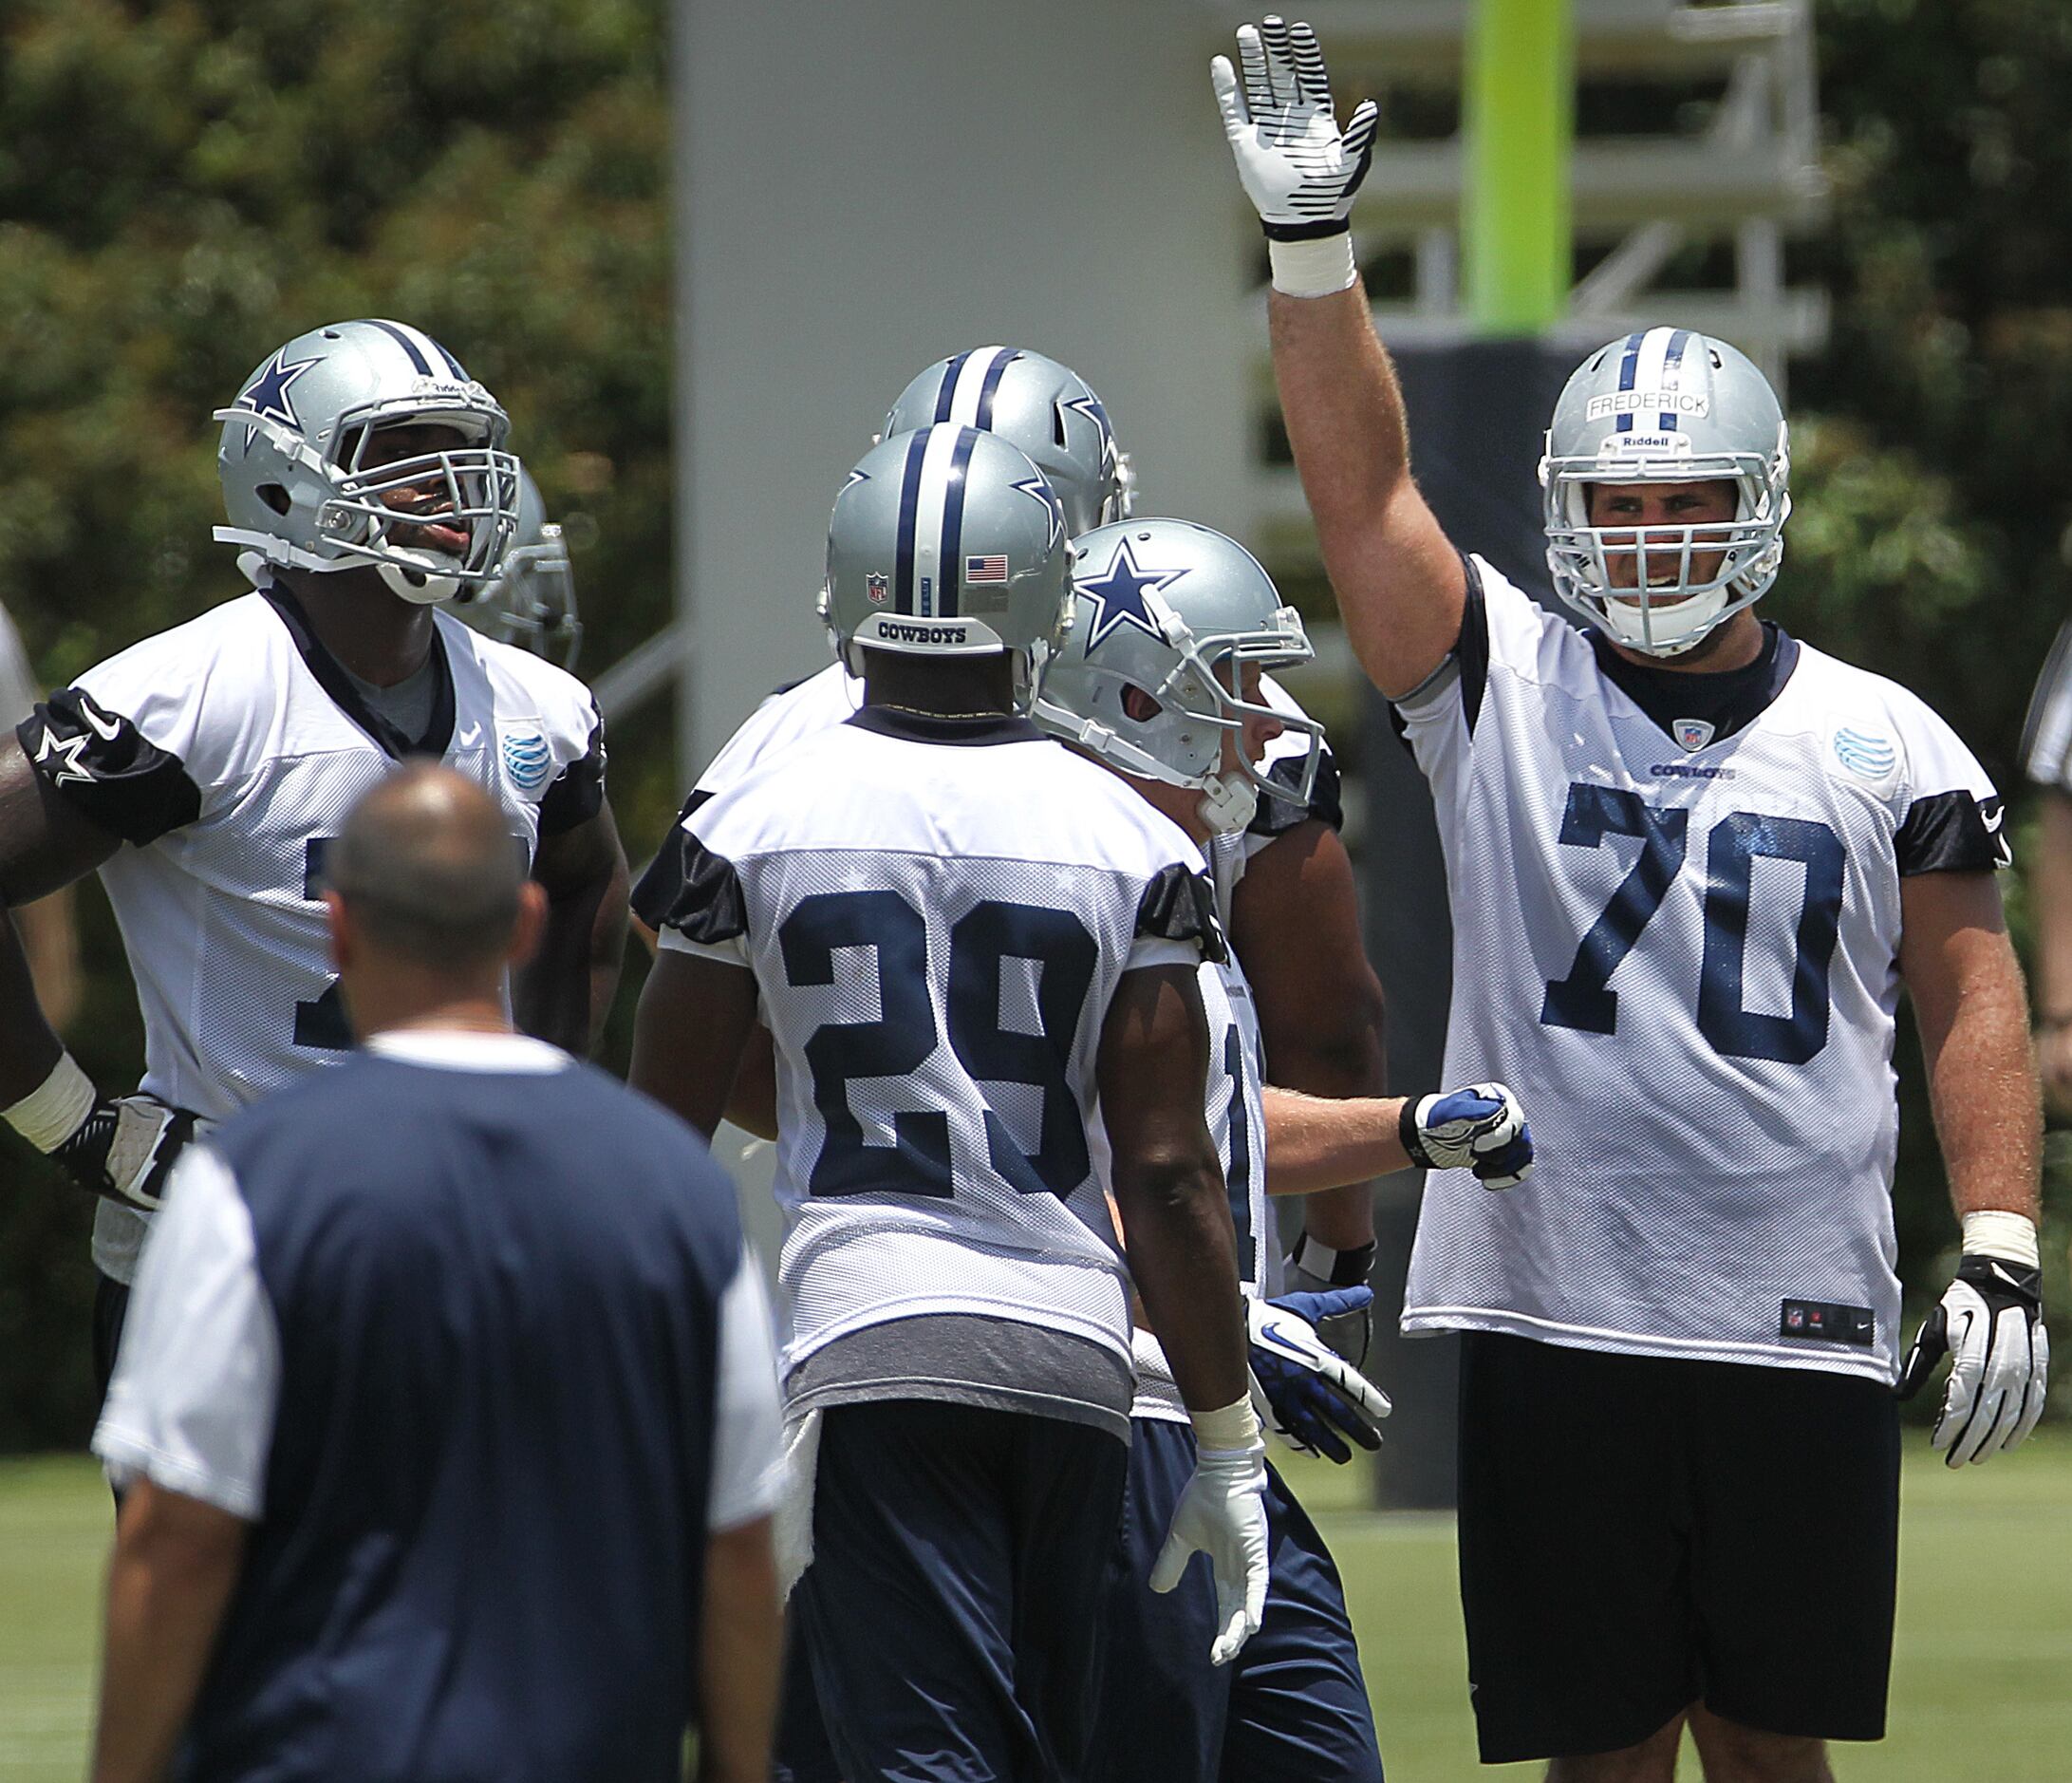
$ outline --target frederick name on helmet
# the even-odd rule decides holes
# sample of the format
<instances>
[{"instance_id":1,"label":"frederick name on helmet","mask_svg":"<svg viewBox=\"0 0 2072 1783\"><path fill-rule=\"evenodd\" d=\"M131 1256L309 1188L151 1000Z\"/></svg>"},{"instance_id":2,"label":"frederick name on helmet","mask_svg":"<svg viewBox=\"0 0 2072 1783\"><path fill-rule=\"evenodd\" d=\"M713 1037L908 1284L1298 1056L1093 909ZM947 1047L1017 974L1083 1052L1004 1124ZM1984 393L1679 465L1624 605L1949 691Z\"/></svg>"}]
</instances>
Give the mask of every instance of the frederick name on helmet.
<instances>
[{"instance_id":1,"label":"frederick name on helmet","mask_svg":"<svg viewBox=\"0 0 2072 1783\"><path fill-rule=\"evenodd\" d=\"M1555 407L1540 469L1549 569L1559 594L1628 648L1665 657L1688 651L1772 586L1782 561L1783 526L1789 513L1787 431L1776 398L1760 370L1731 345L1683 328L1654 328L1609 344L1588 357L1569 380ZM1732 519L1688 525L1591 524L1590 496L1596 485L1725 481L1736 492ZM1610 567L1625 559L1633 572L1622 582ZM1698 560L1716 559L1708 574L1697 573Z\"/></svg>"},{"instance_id":2,"label":"frederick name on helmet","mask_svg":"<svg viewBox=\"0 0 2072 1783\"><path fill-rule=\"evenodd\" d=\"M519 460L503 449L510 422L493 396L431 335L403 324L370 319L330 325L301 335L275 350L245 382L235 402L214 414L224 425L216 460L230 524L214 529L216 540L247 548L271 564L327 573L372 564L394 593L417 603L448 599L463 586L494 580L518 521ZM369 463L368 443L381 432L403 426L439 426L458 434L460 445ZM458 550L441 550L421 541L427 527L451 533L463 541Z\"/></svg>"},{"instance_id":3,"label":"frederick name on helmet","mask_svg":"<svg viewBox=\"0 0 2072 1783\"><path fill-rule=\"evenodd\" d=\"M873 648L924 655L1012 654L1018 709L1025 710L1072 618L1065 518L1047 481L1030 460L1002 439L967 425L943 422L880 441L850 472L831 515L822 613L837 654L853 674L864 674L863 651Z\"/></svg>"},{"instance_id":4,"label":"frederick name on helmet","mask_svg":"<svg viewBox=\"0 0 2072 1783\"><path fill-rule=\"evenodd\" d=\"M1061 504L1068 533L1074 536L1103 523L1129 516L1134 479L1127 456L1119 450L1104 404L1086 381L1061 363L1026 349L989 346L948 356L916 376L895 401L881 430L881 440L934 424L960 424L997 434L1024 454L1042 472Z\"/></svg>"},{"instance_id":5,"label":"frederick name on helmet","mask_svg":"<svg viewBox=\"0 0 2072 1783\"><path fill-rule=\"evenodd\" d=\"M1200 816L1212 832L1239 831L1251 821L1260 791L1307 802L1320 752L1321 726L1244 697L1242 671L1249 665L1266 672L1306 663L1314 655L1299 614L1284 604L1266 571L1235 540L1193 522L1146 517L1102 527L1075 541L1073 577L1078 614L1071 637L1046 680L1036 716L1046 730L1130 774L1204 791ZM1224 739L1241 735L1247 718L1304 734L1309 745L1294 789L1270 781L1241 746L1235 773L1224 766Z\"/></svg>"}]
</instances>

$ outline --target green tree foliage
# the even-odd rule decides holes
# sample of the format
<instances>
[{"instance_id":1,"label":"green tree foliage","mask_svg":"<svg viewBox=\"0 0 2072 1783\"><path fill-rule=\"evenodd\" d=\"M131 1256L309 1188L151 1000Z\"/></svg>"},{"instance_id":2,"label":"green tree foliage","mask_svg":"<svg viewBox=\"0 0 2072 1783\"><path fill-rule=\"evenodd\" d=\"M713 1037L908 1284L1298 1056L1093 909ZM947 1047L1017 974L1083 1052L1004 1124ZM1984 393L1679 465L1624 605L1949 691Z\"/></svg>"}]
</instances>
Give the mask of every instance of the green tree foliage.
<instances>
[{"instance_id":1,"label":"green tree foliage","mask_svg":"<svg viewBox=\"0 0 2072 1783\"><path fill-rule=\"evenodd\" d=\"M330 319L403 316L437 334L500 397L553 513L574 523L588 667L602 667L667 621L670 531L666 9L662 0L470 0L427 8L386 0L190 0L126 6L106 0L19 0L0 13L0 592L48 685L243 591L230 552L208 538L219 512L211 415L283 337ZM87 1414L85 1207L17 1143L0 1139L0 1450L79 1438ZM89 999L72 1045L103 1081L133 1081L141 1051L134 998L104 905L84 893ZM673 803L671 757L661 712L615 737L613 794L632 847L658 834Z\"/></svg>"}]
</instances>

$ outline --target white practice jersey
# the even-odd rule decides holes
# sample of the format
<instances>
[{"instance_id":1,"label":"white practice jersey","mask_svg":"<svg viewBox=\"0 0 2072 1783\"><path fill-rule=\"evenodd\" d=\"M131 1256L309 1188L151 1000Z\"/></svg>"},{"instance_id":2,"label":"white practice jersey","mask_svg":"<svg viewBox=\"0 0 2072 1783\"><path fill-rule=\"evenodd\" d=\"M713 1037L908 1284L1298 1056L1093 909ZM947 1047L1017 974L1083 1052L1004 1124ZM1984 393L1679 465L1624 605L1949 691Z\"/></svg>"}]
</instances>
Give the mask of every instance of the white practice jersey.
<instances>
[{"instance_id":1,"label":"white practice jersey","mask_svg":"<svg viewBox=\"0 0 2072 1783\"><path fill-rule=\"evenodd\" d=\"M2034 783L2072 794L2072 621L2067 621L2061 629L2036 683L2025 726L2021 754L2022 769Z\"/></svg>"},{"instance_id":2,"label":"white practice jersey","mask_svg":"<svg viewBox=\"0 0 2072 1783\"><path fill-rule=\"evenodd\" d=\"M1890 1379L1895 1375L1899 1298L1890 1192L1898 1124L1892 1068L1903 877L1926 871L1986 871L2004 863L1999 799L1979 764L1936 714L1902 687L1777 634L1774 694L1744 726L1718 738L1695 720L1660 726L1601 668L1590 639L1473 558L1463 639L1448 666L1398 707L1436 805L1452 907L1454 987L1445 1080L1504 1080L1530 1113L1539 1167L1521 1188L1493 1194L1462 1171L1428 1179L1402 1318L1405 1329L1482 1328L1595 1349L1800 1367Z\"/></svg>"},{"instance_id":3,"label":"white practice jersey","mask_svg":"<svg viewBox=\"0 0 2072 1783\"><path fill-rule=\"evenodd\" d=\"M779 1266L787 1374L827 1343L873 1325L924 1314L965 1313L1039 1324L1129 1355L1127 1283L1111 1244L1097 1160L1096 1051L1107 1006L1125 969L1220 958L1225 950L1200 854L1181 832L1113 776L1041 736L1026 720L930 723L876 707L799 742L692 811L643 883L663 943L750 967L776 1048L778 1139L775 1188L789 1223Z\"/></svg>"},{"instance_id":4,"label":"white practice jersey","mask_svg":"<svg viewBox=\"0 0 2072 1783\"><path fill-rule=\"evenodd\" d=\"M1204 963L1199 973L1202 999L1208 1023L1211 1062L1205 1113L1220 1154L1230 1201L1241 1290L1250 1298L1279 1290L1279 1248L1266 1190L1264 1114L1261 1101L1262 1058L1256 1011L1248 984L1234 955L1218 964ZM1130 1416L1185 1422L1189 1417L1158 1341L1140 1326L1131 1339L1139 1382Z\"/></svg>"},{"instance_id":5,"label":"white practice jersey","mask_svg":"<svg viewBox=\"0 0 2072 1783\"><path fill-rule=\"evenodd\" d=\"M330 964L322 887L324 852L354 804L410 753L435 759L485 787L507 813L514 843L531 861L539 839L593 816L603 798L602 729L586 686L527 651L482 637L444 613L435 613L435 702L427 735L408 741L364 704L283 590L262 588L111 657L50 698L19 728L24 748L45 780L96 824L128 842L101 868L137 985L145 1032L145 1091L213 1120L343 1055L352 1042ZM93 1255L103 1272L128 1282L145 1231L145 1216L105 1201L98 1209Z\"/></svg>"}]
</instances>

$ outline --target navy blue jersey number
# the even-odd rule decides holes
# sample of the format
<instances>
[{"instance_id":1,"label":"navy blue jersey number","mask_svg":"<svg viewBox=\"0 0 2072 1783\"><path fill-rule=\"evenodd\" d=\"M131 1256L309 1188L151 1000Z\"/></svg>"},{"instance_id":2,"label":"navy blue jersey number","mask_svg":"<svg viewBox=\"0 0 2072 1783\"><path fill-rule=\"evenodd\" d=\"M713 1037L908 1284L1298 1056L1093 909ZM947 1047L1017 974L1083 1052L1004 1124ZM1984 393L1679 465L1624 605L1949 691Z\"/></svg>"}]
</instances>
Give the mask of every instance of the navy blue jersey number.
<instances>
[{"instance_id":1,"label":"navy blue jersey number","mask_svg":"<svg viewBox=\"0 0 2072 1783\"><path fill-rule=\"evenodd\" d=\"M1244 1043L1239 1024L1233 1023L1226 1032L1223 1063L1231 1085L1228 1119L1230 1159L1226 1181L1236 1237L1238 1272L1241 1282L1248 1284L1258 1282L1258 1235L1253 1228L1251 1192L1254 1168Z\"/></svg>"},{"instance_id":2,"label":"navy blue jersey number","mask_svg":"<svg viewBox=\"0 0 2072 1783\"><path fill-rule=\"evenodd\" d=\"M876 954L881 1013L873 1022L822 1023L804 1048L826 1135L807 1186L817 1196L874 1191L945 1196L955 1192L945 1113L903 1111L892 1116L893 1146L868 1146L849 1100L852 1079L910 1076L932 1055L941 1040L927 991L926 926L922 913L896 891L819 893L802 900L777 930L787 980L793 985L832 985L835 948L869 947ZM1038 1143L1035 1154L1024 1153L991 1108L984 1113L990 1162L1017 1192L1067 1195L1085 1179L1091 1167L1085 1131L1068 1071L1070 1053L1098 958L1095 939L1073 911L994 900L978 904L951 928L949 943L947 1011L950 1049L975 1081L1030 1085L1039 1093ZM1036 1032L1003 1018L1004 962L1032 962Z\"/></svg>"},{"instance_id":3,"label":"navy blue jersey number","mask_svg":"<svg viewBox=\"0 0 2072 1783\"><path fill-rule=\"evenodd\" d=\"M1797 1064L1806 1062L1823 1049L1828 1035L1830 970L1838 935L1844 877L1844 844L1830 827L1819 821L1730 812L1708 832L1703 948L1697 1010L1700 1032L1724 1055ZM1567 976L1547 983L1540 1018L1543 1024L1610 1035L1615 1030L1618 995L1608 987L1611 975L1638 940L1686 860L1688 811L1652 805L1629 790L1573 784L1559 838L1565 845L1596 849L1612 835L1634 836L1642 842L1633 865L1583 937ZM1750 894L1757 857L1797 862L1804 867L1803 898L1797 929L1789 1016L1747 1011L1743 1004Z\"/></svg>"},{"instance_id":4,"label":"navy blue jersey number","mask_svg":"<svg viewBox=\"0 0 2072 1783\"><path fill-rule=\"evenodd\" d=\"M350 1051L353 1040L338 979L332 978L319 997L296 1002L291 1041L295 1046L315 1050ZM303 899L313 902L321 899L325 886L324 868L326 855L333 836L307 837Z\"/></svg>"}]
</instances>

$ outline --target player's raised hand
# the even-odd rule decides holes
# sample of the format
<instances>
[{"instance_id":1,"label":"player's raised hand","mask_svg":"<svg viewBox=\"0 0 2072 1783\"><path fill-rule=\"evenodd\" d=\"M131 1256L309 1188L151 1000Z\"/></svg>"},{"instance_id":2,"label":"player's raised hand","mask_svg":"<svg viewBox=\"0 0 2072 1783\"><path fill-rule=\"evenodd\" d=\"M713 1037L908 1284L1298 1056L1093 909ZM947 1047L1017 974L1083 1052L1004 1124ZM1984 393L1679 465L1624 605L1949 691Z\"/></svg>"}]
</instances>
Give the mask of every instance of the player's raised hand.
<instances>
[{"instance_id":1,"label":"player's raised hand","mask_svg":"<svg viewBox=\"0 0 2072 1783\"><path fill-rule=\"evenodd\" d=\"M1346 232L1353 196L1369 167L1379 111L1372 100L1361 103L1341 130L1336 121L1323 55L1311 26L1268 14L1258 27L1243 25L1236 32L1242 79L1225 56L1211 61L1212 84L1243 187L1260 215L1267 237L1285 241L1316 239Z\"/></svg>"},{"instance_id":2,"label":"player's raised hand","mask_svg":"<svg viewBox=\"0 0 2072 1783\"><path fill-rule=\"evenodd\" d=\"M1514 1188L1530 1174L1534 1160L1533 1139L1521 1106L1514 1093L1502 1083L1482 1083L1405 1101L1399 1133L1410 1163L1425 1170L1468 1168L1488 1190Z\"/></svg>"},{"instance_id":3,"label":"player's raised hand","mask_svg":"<svg viewBox=\"0 0 2072 1783\"><path fill-rule=\"evenodd\" d=\"M1380 1447L1379 1422L1392 1411L1390 1399L1351 1363L1324 1343L1316 1327L1326 1319L1364 1309L1372 1303L1372 1288L1363 1286L1298 1294L1247 1303L1254 1407L1266 1428L1301 1452L1321 1455L1341 1465L1352 1458L1346 1438L1370 1452Z\"/></svg>"},{"instance_id":4,"label":"player's raised hand","mask_svg":"<svg viewBox=\"0 0 2072 1783\"><path fill-rule=\"evenodd\" d=\"M1241 1399L1220 1412L1195 1416L1198 1447L1195 1471L1183 1492L1149 1579L1151 1589L1163 1593L1175 1588L1194 1553L1205 1553L1213 1571L1219 1630L1209 1655L1214 1665L1227 1664L1261 1624L1269 1573L1268 1528L1264 1501L1265 1485L1264 1444L1248 1403ZM1204 1426L1211 1420L1241 1418L1251 1436L1238 1447L1207 1447Z\"/></svg>"},{"instance_id":5,"label":"player's raised hand","mask_svg":"<svg viewBox=\"0 0 2072 1783\"><path fill-rule=\"evenodd\" d=\"M1946 1354L1951 1356L1951 1369L1931 1442L1951 1467L1984 1460L2025 1440L2041 1417L2046 1395L2049 1348L2041 1300L2041 1278L2033 1228L2022 1215L2004 1213L1968 1216L1966 1248L1953 1282L1924 1321L1904 1361L1896 1390L1901 1399L1913 1398ZM1973 1221L2020 1222L2022 1229L2007 1227L2017 1242L2007 1245L1974 1237ZM1974 1243L1994 1243L1993 1250L1973 1249Z\"/></svg>"}]
</instances>

